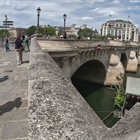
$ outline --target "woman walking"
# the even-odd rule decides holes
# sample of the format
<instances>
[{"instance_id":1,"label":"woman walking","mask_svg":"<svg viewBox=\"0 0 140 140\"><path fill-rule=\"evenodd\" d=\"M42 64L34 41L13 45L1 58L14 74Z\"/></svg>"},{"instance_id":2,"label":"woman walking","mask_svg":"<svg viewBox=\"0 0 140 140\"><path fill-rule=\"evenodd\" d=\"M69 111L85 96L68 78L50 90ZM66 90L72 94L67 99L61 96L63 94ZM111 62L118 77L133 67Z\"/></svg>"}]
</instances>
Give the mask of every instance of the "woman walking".
<instances>
[{"instance_id":1,"label":"woman walking","mask_svg":"<svg viewBox=\"0 0 140 140\"><path fill-rule=\"evenodd\" d=\"M22 64L22 60L23 58L22 57L24 48L23 45L23 40L22 40L20 35L19 34L15 42L15 47L17 54L17 65L18 65Z\"/></svg>"},{"instance_id":2,"label":"woman walking","mask_svg":"<svg viewBox=\"0 0 140 140\"><path fill-rule=\"evenodd\" d=\"M27 42L26 44L26 39L25 35L22 35L23 44L24 50L24 52L27 52L28 51Z\"/></svg>"}]
</instances>

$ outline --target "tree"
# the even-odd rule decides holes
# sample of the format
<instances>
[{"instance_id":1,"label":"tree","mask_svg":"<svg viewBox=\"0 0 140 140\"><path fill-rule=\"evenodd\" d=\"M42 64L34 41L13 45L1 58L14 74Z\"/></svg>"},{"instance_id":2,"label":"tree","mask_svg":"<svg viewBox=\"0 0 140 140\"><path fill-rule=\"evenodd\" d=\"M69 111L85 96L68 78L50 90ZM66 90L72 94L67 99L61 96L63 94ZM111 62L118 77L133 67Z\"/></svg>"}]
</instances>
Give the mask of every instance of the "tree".
<instances>
[{"instance_id":1,"label":"tree","mask_svg":"<svg viewBox=\"0 0 140 140\"><path fill-rule=\"evenodd\" d=\"M31 26L27 29L27 34L30 36L34 34L36 30L36 26L33 25Z\"/></svg>"},{"instance_id":2,"label":"tree","mask_svg":"<svg viewBox=\"0 0 140 140\"><path fill-rule=\"evenodd\" d=\"M92 37L93 33L94 34L93 30L88 28L83 28L85 29L80 29L77 34L78 34L78 36L86 38L87 37L93 38Z\"/></svg>"},{"instance_id":3,"label":"tree","mask_svg":"<svg viewBox=\"0 0 140 140\"><path fill-rule=\"evenodd\" d=\"M109 34L108 33L107 38L111 38L112 40L116 38L116 37L111 34Z\"/></svg>"},{"instance_id":4,"label":"tree","mask_svg":"<svg viewBox=\"0 0 140 140\"><path fill-rule=\"evenodd\" d=\"M126 81L126 76L122 75L118 76L117 75L116 79L118 82L117 94L116 94L115 98L115 102L114 105L115 103L115 108L121 110L122 110L125 103L126 103L125 100L125 95Z\"/></svg>"},{"instance_id":5,"label":"tree","mask_svg":"<svg viewBox=\"0 0 140 140\"><path fill-rule=\"evenodd\" d=\"M43 35L52 36L54 36L56 31L55 32L55 28L51 27L42 27L40 30Z\"/></svg>"},{"instance_id":6,"label":"tree","mask_svg":"<svg viewBox=\"0 0 140 140\"><path fill-rule=\"evenodd\" d=\"M3 38L7 35L5 34L9 35L9 34L8 30L3 29L1 30L0 31L0 38Z\"/></svg>"},{"instance_id":7,"label":"tree","mask_svg":"<svg viewBox=\"0 0 140 140\"><path fill-rule=\"evenodd\" d=\"M96 35L92 35L92 38L95 39L107 39L107 36L103 36L95 34Z\"/></svg>"},{"instance_id":8,"label":"tree","mask_svg":"<svg viewBox=\"0 0 140 140\"><path fill-rule=\"evenodd\" d=\"M63 30L61 28L58 33L58 36L63 35Z\"/></svg>"}]
</instances>

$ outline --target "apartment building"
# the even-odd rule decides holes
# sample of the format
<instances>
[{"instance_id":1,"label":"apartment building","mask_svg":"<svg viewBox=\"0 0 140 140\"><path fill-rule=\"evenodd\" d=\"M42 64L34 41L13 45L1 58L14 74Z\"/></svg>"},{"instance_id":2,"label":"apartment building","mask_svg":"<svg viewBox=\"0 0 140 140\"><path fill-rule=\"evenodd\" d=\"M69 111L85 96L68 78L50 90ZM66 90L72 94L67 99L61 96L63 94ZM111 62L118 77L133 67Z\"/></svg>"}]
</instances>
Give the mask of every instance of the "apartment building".
<instances>
[{"instance_id":1,"label":"apartment building","mask_svg":"<svg viewBox=\"0 0 140 140\"><path fill-rule=\"evenodd\" d=\"M117 39L123 41L128 41L139 42L139 38L140 36L138 28L133 24L129 21L119 20L110 20L106 22L101 25L101 35L103 36L110 35L108 34L115 36L116 38Z\"/></svg>"}]
</instances>

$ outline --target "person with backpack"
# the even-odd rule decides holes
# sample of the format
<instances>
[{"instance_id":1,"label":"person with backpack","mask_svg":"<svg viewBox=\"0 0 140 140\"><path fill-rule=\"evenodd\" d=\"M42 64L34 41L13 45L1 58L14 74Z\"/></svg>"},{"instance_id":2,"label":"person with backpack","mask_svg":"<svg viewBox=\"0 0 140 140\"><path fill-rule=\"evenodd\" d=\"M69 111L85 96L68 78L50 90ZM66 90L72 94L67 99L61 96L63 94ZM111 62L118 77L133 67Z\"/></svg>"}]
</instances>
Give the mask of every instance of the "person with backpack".
<instances>
[{"instance_id":1,"label":"person with backpack","mask_svg":"<svg viewBox=\"0 0 140 140\"><path fill-rule=\"evenodd\" d=\"M21 35L18 35L18 36L15 42L15 47L17 54L17 64L18 66L22 64L22 62L23 56L22 58L24 49L23 44L23 40L21 39Z\"/></svg>"}]
</instances>

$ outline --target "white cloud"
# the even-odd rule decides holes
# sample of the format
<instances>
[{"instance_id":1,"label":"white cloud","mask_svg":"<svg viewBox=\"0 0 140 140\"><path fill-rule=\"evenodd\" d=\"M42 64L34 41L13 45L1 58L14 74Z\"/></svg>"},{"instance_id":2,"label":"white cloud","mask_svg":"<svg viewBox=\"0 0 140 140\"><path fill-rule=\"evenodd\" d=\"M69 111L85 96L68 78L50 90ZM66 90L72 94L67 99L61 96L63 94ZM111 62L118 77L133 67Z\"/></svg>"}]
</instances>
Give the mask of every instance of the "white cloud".
<instances>
[{"instance_id":1,"label":"white cloud","mask_svg":"<svg viewBox=\"0 0 140 140\"><path fill-rule=\"evenodd\" d=\"M139 3L140 1L138 0L130 0L131 3Z\"/></svg>"},{"instance_id":2,"label":"white cloud","mask_svg":"<svg viewBox=\"0 0 140 140\"><path fill-rule=\"evenodd\" d=\"M109 15L112 15L111 19L118 19L127 20L128 14L132 18L128 19L140 28L139 24L140 5L138 4L140 0L64 0L32 0L23 0L25 1L17 0L0 0L0 4L1 14L0 18L1 24L2 26L2 22L5 18L5 14L7 14L8 18L8 20L13 20L14 22L14 27L29 27L37 24L37 13L36 11L37 7L41 7L40 20L40 25L42 25L63 26L63 14L65 13L67 14L66 25L69 26L74 23L80 26L84 24L86 24L89 26L97 28L99 32L101 24L105 22L110 19Z\"/></svg>"},{"instance_id":3,"label":"white cloud","mask_svg":"<svg viewBox=\"0 0 140 140\"><path fill-rule=\"evenodd\" d=\"M112 3L116 4L120 4L120 1L118 0L113 0Z\"/></svg>"},{"instance_id":4,"label":"white cloud","mask_svg":"<svg viewBox=\"0 0 140 140\"><path fill-rule=\"evenodd\" d=\"M94 18L90 17L84 17L81 19L86 20L92 20Z\"/></svg>"}]
</instances>

